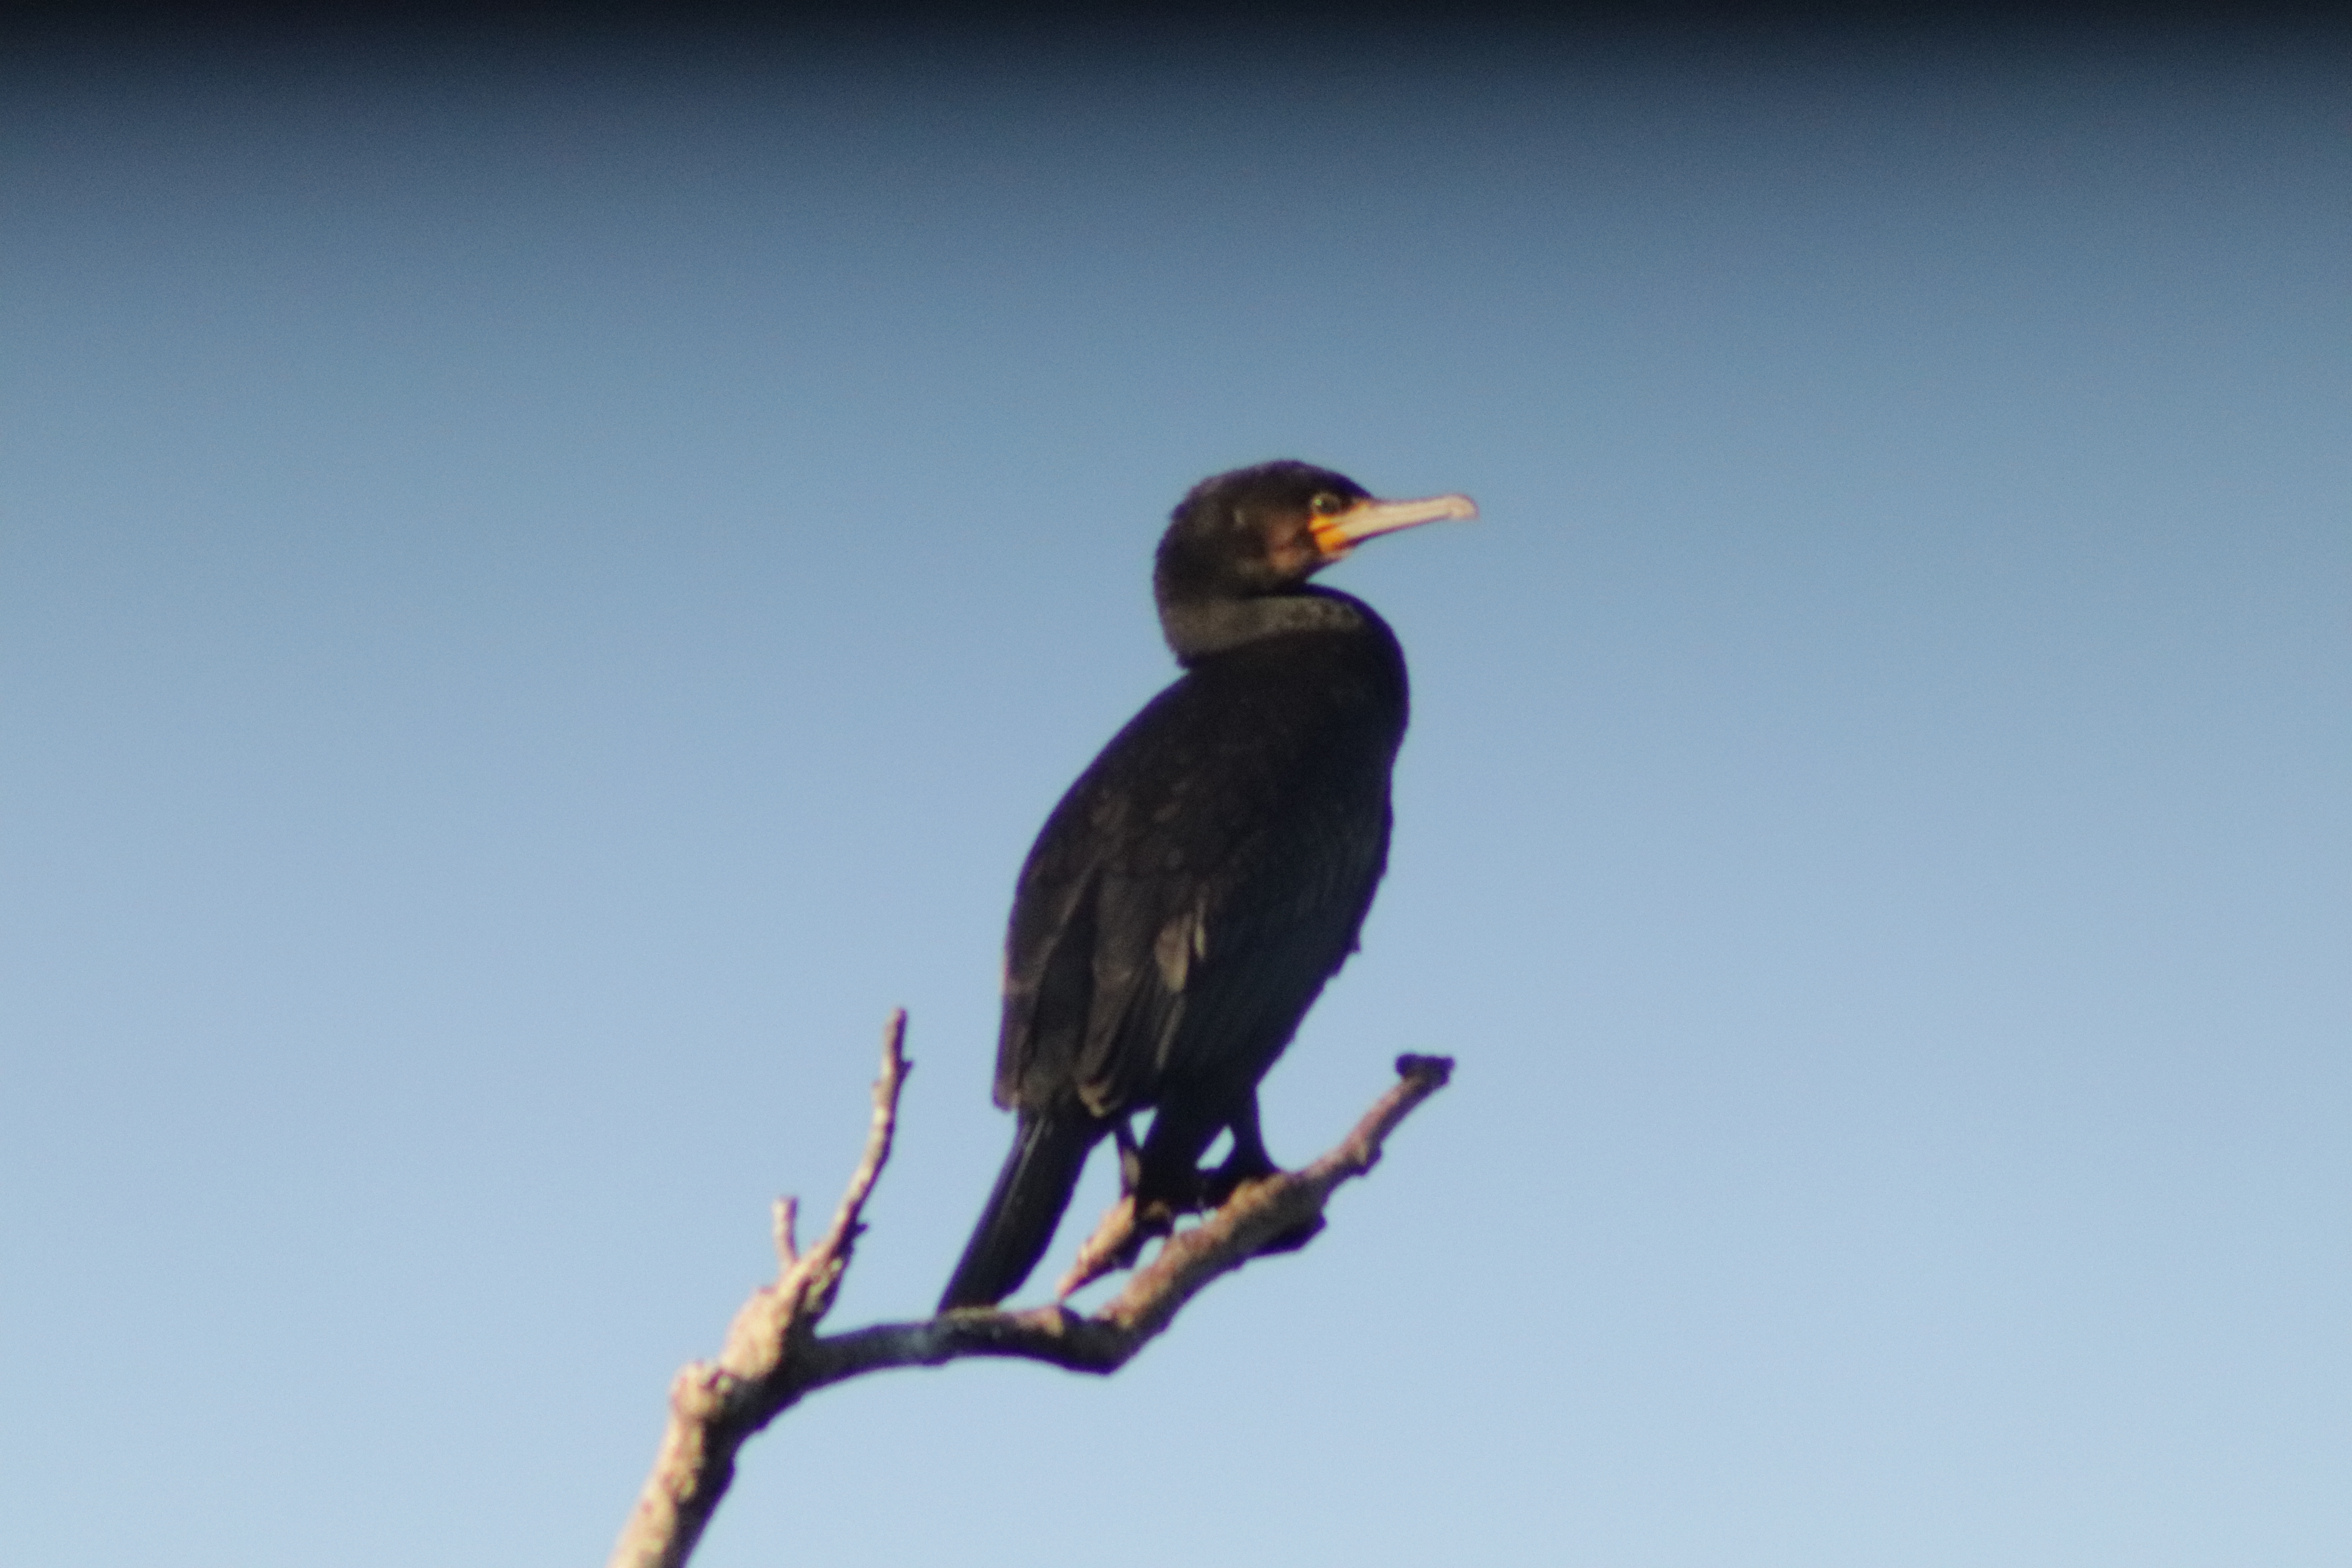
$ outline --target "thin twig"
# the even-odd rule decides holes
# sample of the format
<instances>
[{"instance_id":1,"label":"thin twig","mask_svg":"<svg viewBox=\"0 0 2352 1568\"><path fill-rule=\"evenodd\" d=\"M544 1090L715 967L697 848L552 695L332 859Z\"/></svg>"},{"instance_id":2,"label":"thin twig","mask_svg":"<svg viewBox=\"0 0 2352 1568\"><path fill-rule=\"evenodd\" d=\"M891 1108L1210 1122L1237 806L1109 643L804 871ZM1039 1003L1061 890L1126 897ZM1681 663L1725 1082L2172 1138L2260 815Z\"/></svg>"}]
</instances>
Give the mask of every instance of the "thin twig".
<instances>
[{"instance_id":1,"label":"thin twig","mask_svg":"<svg viewBox=\"0 0 2352 1568\"><path fill-rule=\"evenodd\" d=\"M862 1226L861 1210L888 1157L898 1100L908 1066L903 1053L906 1019L901 1009L886 1025L881 1074L873 1089L874 1110L863 1157L824 1238L807 1253L797 1252L793 1234L797 1205L790 1198L778 1201L772 1225L780 1265L777 1281L757 1290L734 1317L718 1361L690 1363L672 1382L669 1420L655 1464L609 1561L610 1568L681 1568L732 1480L734 1457L742 1443L798 1396L788 1353L808 1339L831 1304Z\"/></svg>"}]
</instances>

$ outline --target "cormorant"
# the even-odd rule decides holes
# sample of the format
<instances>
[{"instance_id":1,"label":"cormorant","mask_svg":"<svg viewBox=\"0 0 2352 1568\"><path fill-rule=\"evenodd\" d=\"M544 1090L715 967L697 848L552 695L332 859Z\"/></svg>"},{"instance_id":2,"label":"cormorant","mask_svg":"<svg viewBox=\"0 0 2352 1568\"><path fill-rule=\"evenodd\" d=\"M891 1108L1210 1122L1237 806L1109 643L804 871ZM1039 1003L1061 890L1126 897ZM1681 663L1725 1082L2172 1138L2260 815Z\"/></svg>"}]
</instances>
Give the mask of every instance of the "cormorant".
<instances>
[{"instance_id":1,"label":"cormorant","mask_svg":"<svg viewBox=\"0 0 2352 1568\"><path fill-rule=\"evenodd\" d=\"M1118 1133L1124 1182L1139 1207L1168 1215L1276 1168L1259 1135L1256 1089L1321 989L1353 949L1387 858L1391 764L1407 724L1407 670L1394 633L1365 603L1307 582L1366 539L1423 522L1477 515L1465 496L1382 502L1338 472L1282 460L1211 477L1185 495L1159 546L1153 584L1163 634L1185 673L1136 714L1076 780L1048 817L1020 873L1007 938L994 1101L1018 1113L1014 1143L941 1302L942 1310L993 1304L1022 1284L1045 1249L1091 1151L1106 1133ZM1196 1167L1218 1134L1232 1131L1232 1157L1208 1177ZM1157 1109L1139 1153L1129 1141L1127 1119Z\"/></svg>"}]
</instances>

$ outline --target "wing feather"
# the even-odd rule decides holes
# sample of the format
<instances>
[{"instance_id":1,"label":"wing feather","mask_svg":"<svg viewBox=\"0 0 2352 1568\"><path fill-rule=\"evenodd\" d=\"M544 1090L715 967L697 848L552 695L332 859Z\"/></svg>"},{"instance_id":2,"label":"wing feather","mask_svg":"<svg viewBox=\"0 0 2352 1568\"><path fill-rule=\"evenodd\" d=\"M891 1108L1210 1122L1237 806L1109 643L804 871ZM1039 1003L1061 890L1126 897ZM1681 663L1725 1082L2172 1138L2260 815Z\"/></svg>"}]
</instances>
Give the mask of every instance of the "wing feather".
<instances>
[{"instance_id":1,"label":"wing feather","mask_svg":"<svg viewBox=\"0 0 2352 1568\"><path fill-rule=\"evenodd\" d=\"M1329 975L1345 961L1384 865L1389 830L1388 772L1402 725L1365 727L1351 710L1344 666L1336 676L1302 647L1267 648L1252 668L1192 673L1158 695L1103 751L1050 815L1020 879L1008 940L998 1102L1036 1107L1074 1095L1097 1117L1152 1103L1171 1079L1262 1075Z\"/></svg>"}]
</instances>

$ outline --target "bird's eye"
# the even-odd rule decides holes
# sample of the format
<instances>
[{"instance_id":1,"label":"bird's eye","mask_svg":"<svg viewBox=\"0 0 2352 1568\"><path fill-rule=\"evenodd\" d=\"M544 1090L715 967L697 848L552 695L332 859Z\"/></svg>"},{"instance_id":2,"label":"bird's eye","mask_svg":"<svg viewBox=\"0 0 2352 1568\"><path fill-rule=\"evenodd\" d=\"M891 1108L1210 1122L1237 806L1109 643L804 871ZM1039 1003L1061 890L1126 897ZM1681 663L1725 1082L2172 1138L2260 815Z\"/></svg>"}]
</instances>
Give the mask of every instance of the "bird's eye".
<instances>
[{"instance_id":1,"label":"bird's eye","mask_svg":"<svg viewBox=\"0 0 2352 1568\"><path fill-rule=\"evenodd\" d=\"M1332 492L1326 491L1316 494L1310 501L1310 510L1313 515L1319 517L1336 516L1344 510L1345 504L1341 497Z\"/></svg>"}]
</instances>

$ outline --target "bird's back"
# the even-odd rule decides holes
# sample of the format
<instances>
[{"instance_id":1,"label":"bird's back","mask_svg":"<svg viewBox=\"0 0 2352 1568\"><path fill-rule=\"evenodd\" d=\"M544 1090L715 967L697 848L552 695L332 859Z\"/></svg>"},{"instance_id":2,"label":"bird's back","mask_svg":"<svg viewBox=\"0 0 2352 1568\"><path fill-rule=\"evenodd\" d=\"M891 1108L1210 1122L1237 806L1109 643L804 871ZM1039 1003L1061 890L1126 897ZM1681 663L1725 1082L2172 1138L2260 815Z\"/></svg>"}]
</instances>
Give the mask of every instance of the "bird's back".
<instances>
[{"instance_id":1,"label":"bird's back","mask_svg":"<svg viewBox=\"0 0 2352 1568\"><path fill-rule=\"evenodd\" d=\"M1203 658L1144 708L1099 754L1051 814L1021 874L1007 942L1006 982L996 1087L998 1103L1037 1110L1075 1101L1097 1117L1153 1105L1172 1086L1215 1093L1254 1086L1350 949L1384 866L1389 832L1389 774L1406 720L1405 669L1393 636L1370 611L1356 627L1270 637Z\"/></svg>"}]
</instances>

